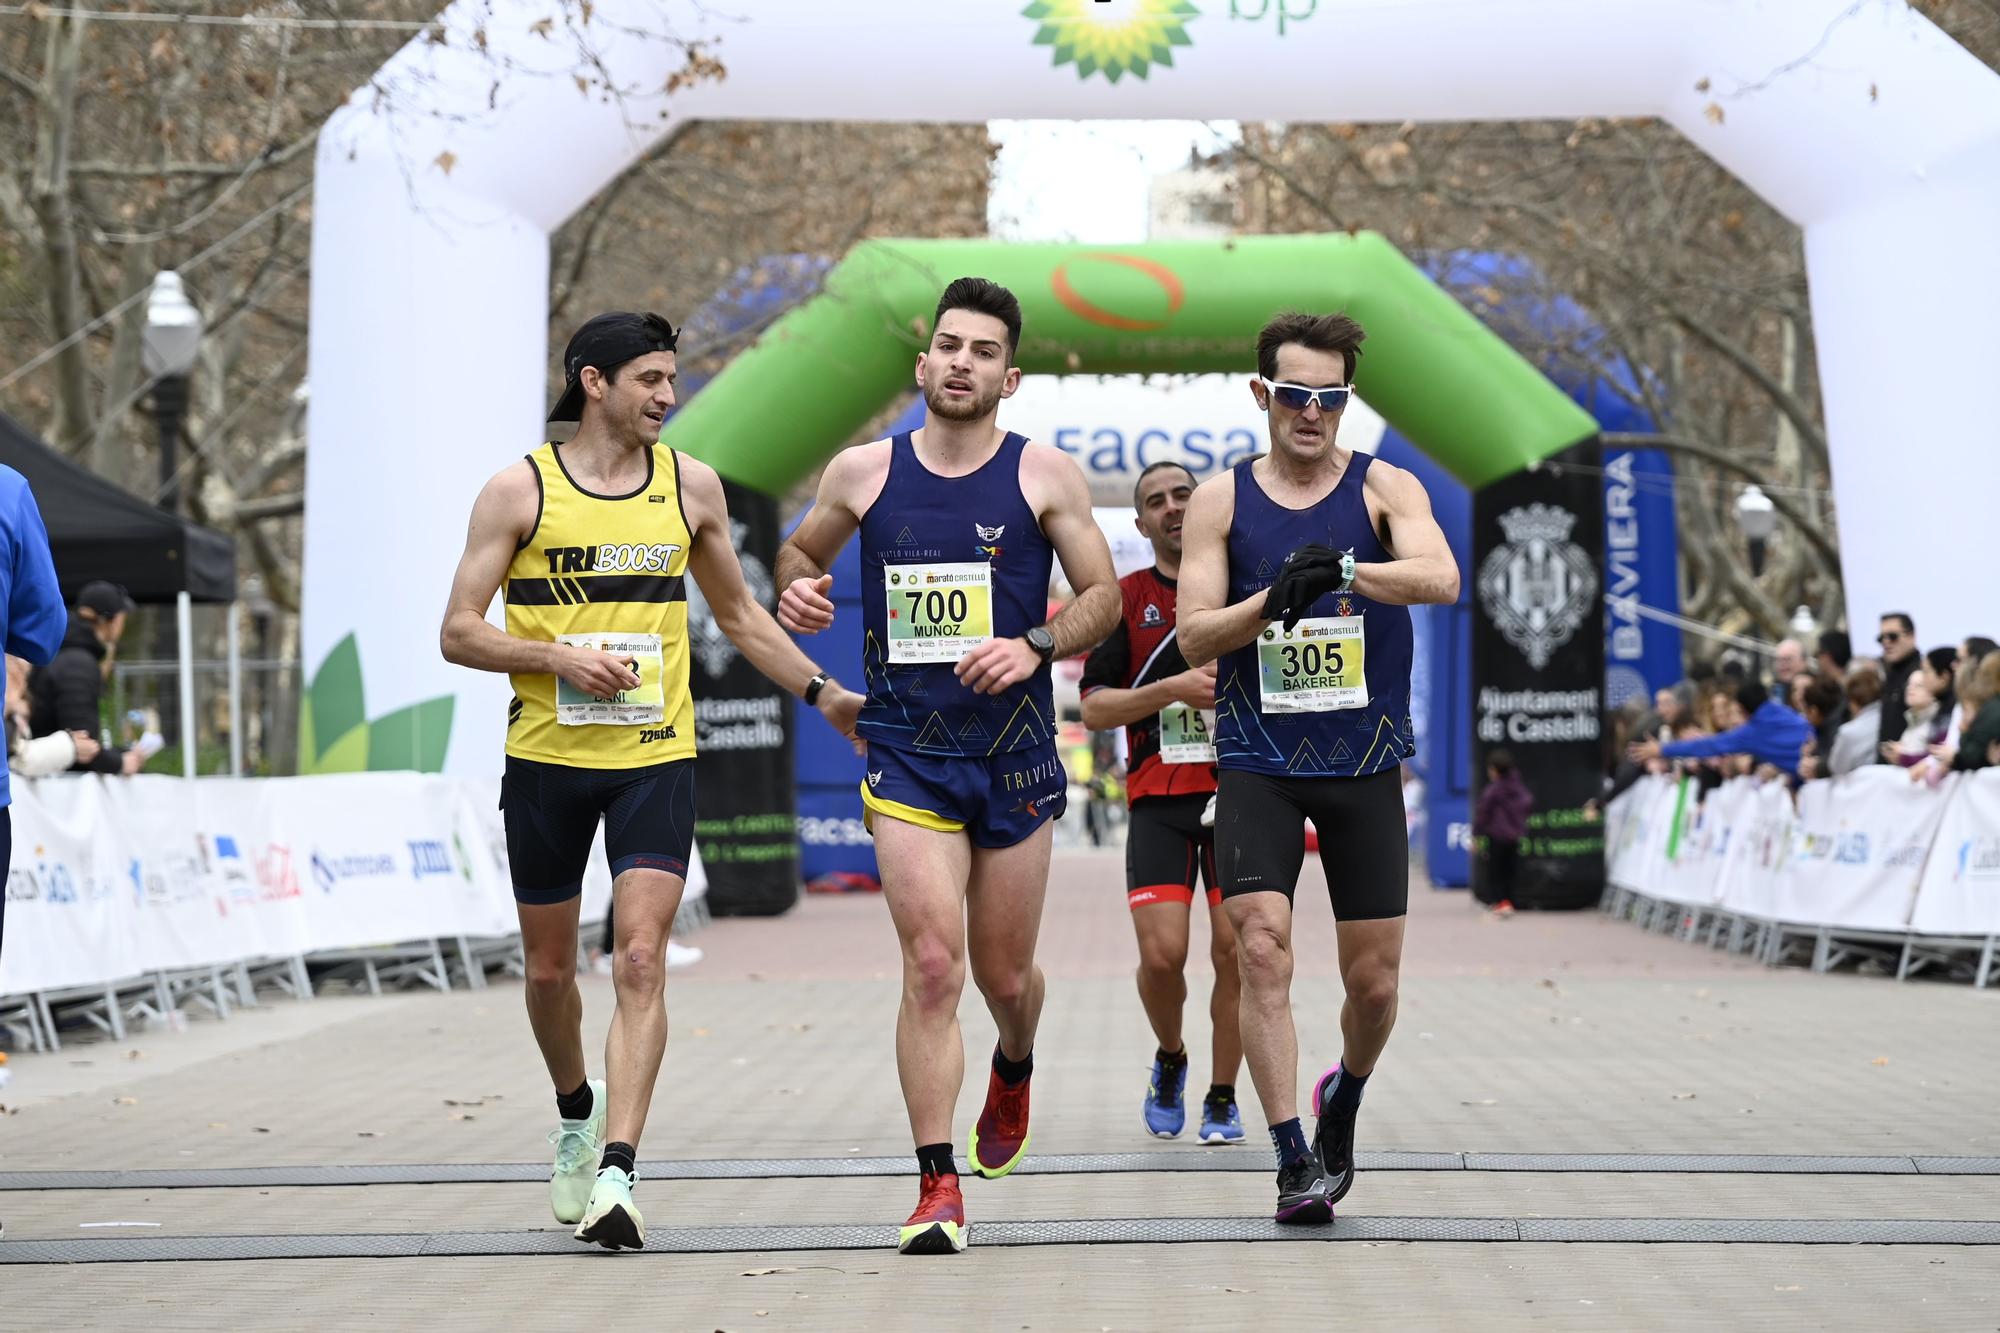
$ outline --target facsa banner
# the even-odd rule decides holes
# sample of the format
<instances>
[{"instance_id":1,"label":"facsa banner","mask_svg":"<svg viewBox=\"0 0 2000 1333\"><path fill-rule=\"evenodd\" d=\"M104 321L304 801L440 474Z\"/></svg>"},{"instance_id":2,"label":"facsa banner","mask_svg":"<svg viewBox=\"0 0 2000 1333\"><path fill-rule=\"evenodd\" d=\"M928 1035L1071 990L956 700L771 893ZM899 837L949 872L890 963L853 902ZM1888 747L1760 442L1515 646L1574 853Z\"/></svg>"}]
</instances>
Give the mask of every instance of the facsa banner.
<instances>
[{"instance_id":1,"label":"facsa banner","mask_svg":"<svg viewBox=\"0 0 2000 1333\"><path fill-rule=\"evenodd\" d=\"M1070 454L1086 473L1094 505L1124 509L1129 524L1134 486L1145 468L1159 462L1180 463L1200 483L1269 448L1267 421L1256 405L1250 386L1253 367L1248 362L1242 375L1069 376L1029 375L1000 411L1001 425ZM1358 398L1343 412L1338 442L1349 449L1373 454L1386 427L1382 417Z\"/></svg>"}]
</instances>

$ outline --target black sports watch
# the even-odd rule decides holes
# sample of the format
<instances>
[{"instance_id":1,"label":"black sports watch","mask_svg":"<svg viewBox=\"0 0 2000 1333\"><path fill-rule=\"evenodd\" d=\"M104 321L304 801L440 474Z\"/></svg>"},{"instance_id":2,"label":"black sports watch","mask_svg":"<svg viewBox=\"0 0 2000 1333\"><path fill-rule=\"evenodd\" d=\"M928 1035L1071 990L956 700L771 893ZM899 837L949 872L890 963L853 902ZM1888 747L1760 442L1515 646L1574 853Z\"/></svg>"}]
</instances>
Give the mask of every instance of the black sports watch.
<instances>
[{"instance_id":1,"label":"black sports watch","mask_svg":"<svg viewBox=\"0 0 2000 1333\"><path fill-rule=\"evenodd\" d=\"M810 707L816 706L819 695L831 678L823 671L816 674L807 684L803 692L803 702Z\"/></svg>"},{"instance_id":2,"label":"black sports watch","mask_svg":"<svg viewBox=\"0 0 2000 1333\"><path fill-rule=\"evenodd\" d=\"M1056 647L1053 636L1046 627L1038 626L1028 630L1023 637L1026 643L1047 663L1051 661Z\"/></svg>"}]
</instances>

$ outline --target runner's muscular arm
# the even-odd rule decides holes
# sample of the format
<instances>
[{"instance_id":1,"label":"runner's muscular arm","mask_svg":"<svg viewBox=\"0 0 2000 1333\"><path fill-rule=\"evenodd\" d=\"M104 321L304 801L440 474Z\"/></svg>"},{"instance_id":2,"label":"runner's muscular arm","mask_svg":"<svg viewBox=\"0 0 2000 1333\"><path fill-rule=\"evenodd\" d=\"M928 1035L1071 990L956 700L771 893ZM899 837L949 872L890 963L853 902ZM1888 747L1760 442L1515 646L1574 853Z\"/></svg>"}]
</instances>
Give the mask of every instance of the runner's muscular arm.
<instances>
[{"instance_id":1,"label":"runner's muscular arm","mask_svg":"<svg viewBox=\"0 0 2000 1333\"><path fill-rule=\"evenodd\" d=\"M440 635L441 655L454 664L501 674L556 674L595 697L609 697L640 682L618 657L589 648L515 637L492 625L484 617L520 544L531 537L540 503L533 465L525 462L505 468L483 487L473 506L466 546L454 576Z\"/></svg>"},{"instance_id":2,"label":"runner's muscular arm","mask_svg":"<svg viewBox=\"0 0 2000 1333\"><path fill-rule=\"evenodd\" d=\"M1408 471L1379 463L1370 467L1365 486L1378 497L1393 559L1386 563L1356 563L1353 590L1362 596L1385 605L1453 604L1460 591L1460 573L1447 541L1432 512L1428 496L1420 481Z\"/></svg>"},{"instance_id":3,"label":"runner's muscular arm","mask_svg":"<svg viewBox=\"0 0 2000 1333\"><path fill-rule=\"evenodd\" d=\"M777 612L778 622L793 633L814 634L832 624L834 607L827 595L831 587L830 566L859 526L860 517L874 501L886 481L889 445L884 441L840 451L824 469L814 505L778 550L773 577L781 591Z\"/></svg>"},{"instance_id":4,"label":"runner's muscular arm","mask_svg":"<svg viewBox=\"0 0 2000 1333\"><path fill-rule=\"evenodd\" d=\"M1228 567L1227 536L1233 517L1235 486L1233 473L1225 472L1201 484L1192 495L1183 522L1183 548L1178 595L1178 638L1183 656L1192 665L1204 665L1254 640L1268 622L1261 613L1267 595L1260 591L1236 604L1225 606Z\"/></svg>"},{"instance_id":5,"label":"runner's muscular arm","mask_svg":"<svg viewBox=\"0 0 2000 1333\"><path fill-rule=\"evenodd\" d=\"M1110 633L1119 619L1121 599L1109 546L1091 513L1088 485L1078 464L1054 447L1029 444L1022 457L1021 478L1024 495L1037 510L1038 520L1076 594L1045 626L1056 644L1050 660L1067 659L1096 645ZM995 695L1033 675L1041 665L1041 656L1020 637L989 639L963 656L955 669L959 679L977 692ZM1037 496L1046 502L1035 507Z\"/></svg>"},{"instance_id":6,"label":"runner's muscular arm","mask_svg":"<svg viewBox=\"0 0 2000 1333\"><path fill-rule=\"evenodd\" d=\"M1215 680L1213 667L1193 669L1146 685L1129 688L1105 687L1091 691L1081 701L1084 725L1091 730L1111 730L1146 718L1175 703L1184 703L1196 709L1213 709Z\"/></svg>"},{"instance_id":7,"label":"runner's muscular arm","mask_svg":"<svg viewBox=\"0 0 2000 1333\"><path fill-rule=\"evenodd\" d=\"M681 455L682 492L694 537L688 566L718 626L758 671L797 698L822 669L806 656L755 597L744 580L738 556L732 544L725 494L718 474L706 463ZM854 721L863 702L861 696L829 679L814 705L842 734L854 740Z\"/></svg>"}]
</instances>

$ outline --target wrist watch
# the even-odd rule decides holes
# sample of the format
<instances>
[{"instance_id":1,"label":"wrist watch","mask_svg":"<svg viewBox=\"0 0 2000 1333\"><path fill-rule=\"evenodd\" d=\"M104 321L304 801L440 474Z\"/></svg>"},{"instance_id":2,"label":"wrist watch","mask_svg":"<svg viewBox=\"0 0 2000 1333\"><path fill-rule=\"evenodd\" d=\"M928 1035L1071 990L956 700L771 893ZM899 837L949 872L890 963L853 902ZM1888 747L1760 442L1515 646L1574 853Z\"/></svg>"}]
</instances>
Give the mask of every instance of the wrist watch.
<instances>
[{"instance_id":1,"label":"wrist watch","mask_svg":"<svg viewBox=\"0 0 2000 1333\"><path fill-rule=\"evenodd\" d=\"M1040 656L1044 663L1051 661L1055 650L1055 642L1052 635L1046 627L1038 626L1028 630L1023 637L1026 643Z\"/></svg>"},{"instance_id":2,"label":"wrist watch","mask_svg":"<svg viewBox=\"0 0 2000 1333\"><path fill-rule=\"evenodd\" d=\"M816 674L807 684L803 692L803 702L810 707L816 706L819 695L831 678L823 671Z\"/></svg>"},{"instance_id":3,"label":"wrist watch","mask_svg":"<svg viewBox=\"0 0 2000 1333\"><path fill-rule=\"evenodd\" d=\"M1340 564L1341 584L1333 590L1337 593L1346 593L1351 592L1356 570L1356 562L1351 549L1342 553Z\"/></svg>"}]
</instances>

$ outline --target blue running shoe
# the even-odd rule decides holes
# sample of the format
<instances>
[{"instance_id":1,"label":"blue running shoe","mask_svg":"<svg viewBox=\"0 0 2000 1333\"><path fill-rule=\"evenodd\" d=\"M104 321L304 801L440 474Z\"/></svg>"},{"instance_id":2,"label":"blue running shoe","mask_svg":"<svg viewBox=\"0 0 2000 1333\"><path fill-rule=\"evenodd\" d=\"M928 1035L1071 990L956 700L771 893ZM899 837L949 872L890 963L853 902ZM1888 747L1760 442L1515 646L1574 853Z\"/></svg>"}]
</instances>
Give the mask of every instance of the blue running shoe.
<instances>
[{"instance_id":1,"label":"blue running shoe","mask_svg":"<svg viewBox=\"0 0 2000 1333\"><path fill-rule=\"evenodd\" d=\"M1232 1144L1242 1142L1245 1136L1239 1110L1234 1099L1220 1101L1204 1100L1203 1115L1198 1137L1203 1144Z\"/></svg>"},{"instance_id":2,"label":"blue running shoe","mask_svg":"<svg viewBox=\"0 0 2000 1333\"><path fill-rule=\"evenodd\" d=\"M1149 1133L1160 1138L1176 1138L1185 1126L1186 1112L1184 1094L1188 1068L1187 1062L1183 1059L1169 1068L1165 1062L1156 1057L1152 1070L1149 1089L1143 1105L1144 1120Z\"/></svg>"}]
</instances>

